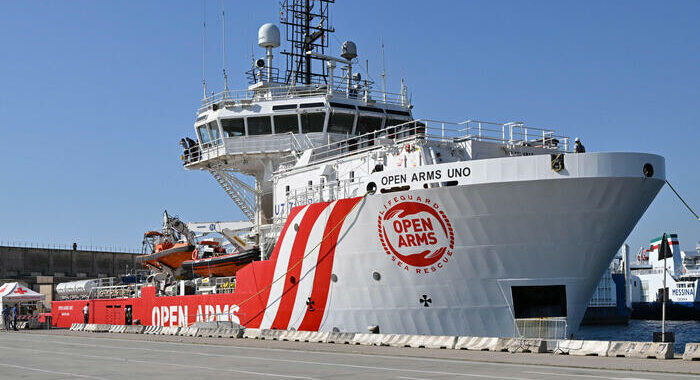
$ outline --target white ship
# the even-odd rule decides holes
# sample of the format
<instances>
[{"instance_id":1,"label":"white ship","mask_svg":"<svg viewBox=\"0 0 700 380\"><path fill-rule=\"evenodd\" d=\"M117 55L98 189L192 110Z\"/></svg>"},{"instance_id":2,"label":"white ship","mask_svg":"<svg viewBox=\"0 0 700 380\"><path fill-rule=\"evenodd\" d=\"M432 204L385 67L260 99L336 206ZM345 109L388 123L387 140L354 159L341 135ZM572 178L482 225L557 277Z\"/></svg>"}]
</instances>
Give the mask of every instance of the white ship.
<instances>
[{"instance_id":1,"label":"white ship","mask_svg":"<svg viewBox=\"0 0 700 380\"><path fill-rule=\"evenodd\" d=\"M670 233L669 244L673 257L666 259L666 283L667 295L666 318L672 320L700 320L700 298L698 294L700 283L700 241L694 251L680 251L678 236ZM649 249L641 249L631 267L631 279L630 283L633 312L632 317L638 319L661 319L662 313L664 270L664 260L658 260L658 250L662 236L652 240Z\"/></svg>"},{"instance_id":2,"label":"white ship","mask_svg":"<svg viewBox=\"0 0 700 380\"><path fill-rule=\"evenodd\" d=\"M250 233L263 257L238 272L230 309L235 320L248 327L330 331L367 331L368 327L386 333L487 336L569 335L577 330L598 281L615 254L665 182L665 162L662 156L640 153L572 153L568 137L519 122L499 123L471 120L454 123L415 118L404 84L398 94L375 90L372 82L358 74L357 47L350 41L343 43L339 58L328 50L329 34L334 31L328 20L329 1L284 1L281 23L287 31L286 70L275 68L274 54L281 43L279 29L271 23L259 28L259 46L267 52L249 72L251 86L240 91L228 90L205 98L197 113L194 127L198 138L184 153L185 169L209 171L254 226Z\"/></svg>"}]
</instances>

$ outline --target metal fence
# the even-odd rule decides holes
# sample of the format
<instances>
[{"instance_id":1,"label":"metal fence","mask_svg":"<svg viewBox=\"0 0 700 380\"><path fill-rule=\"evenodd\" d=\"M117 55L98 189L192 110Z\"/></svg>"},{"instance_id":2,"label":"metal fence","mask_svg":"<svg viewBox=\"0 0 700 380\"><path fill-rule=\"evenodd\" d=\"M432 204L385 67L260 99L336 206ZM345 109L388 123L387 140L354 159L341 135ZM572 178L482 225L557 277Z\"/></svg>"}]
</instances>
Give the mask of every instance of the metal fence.
<instances>
[{"instance_id":1,"label":"metal fence","mask_svg":"<svg viewBox=\"0 0 700 380\"><path fill-rule=\"evenodd\" d=\"M116 246L106 246L86 245L74 243L68 244L54 243L31 242L16 240L0 240L0 247L23 248L55 249L66 250L75 250L97 252L126 253L141 254L141 248L128 248Z\"/></svg>"},{"instance_id":2,"label":"metal fence","mask_svg":"<svg viewBox=\"0 0 700 380\"><path fill-rule=\"evenodd\" d=\"M515 319L516 332L519 338L524 338L557 339L566 339L567 335L567 321L565 317L553 317L551 318L521 318Z\"/></svg>"}]
</instances>

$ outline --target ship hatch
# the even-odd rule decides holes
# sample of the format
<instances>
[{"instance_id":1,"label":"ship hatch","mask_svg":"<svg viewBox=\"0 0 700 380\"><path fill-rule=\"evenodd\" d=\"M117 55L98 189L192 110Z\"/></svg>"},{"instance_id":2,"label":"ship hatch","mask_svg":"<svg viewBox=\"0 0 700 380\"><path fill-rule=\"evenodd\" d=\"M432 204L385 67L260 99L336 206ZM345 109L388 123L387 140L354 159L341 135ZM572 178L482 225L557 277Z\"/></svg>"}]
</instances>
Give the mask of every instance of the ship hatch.
<instances>
[{"instance_id":1,"label":"ship hatch","mask_svg":"<svg viewBox=\"0 0 700 380\"><path fill-rule=\"evenodd\" d=\"M564 285L553 285L551 286L515 286L511 287L514 311L514 315L516 319L525 318L540 318L567 317L566 289Z\"/></svg>"}]
</instances>

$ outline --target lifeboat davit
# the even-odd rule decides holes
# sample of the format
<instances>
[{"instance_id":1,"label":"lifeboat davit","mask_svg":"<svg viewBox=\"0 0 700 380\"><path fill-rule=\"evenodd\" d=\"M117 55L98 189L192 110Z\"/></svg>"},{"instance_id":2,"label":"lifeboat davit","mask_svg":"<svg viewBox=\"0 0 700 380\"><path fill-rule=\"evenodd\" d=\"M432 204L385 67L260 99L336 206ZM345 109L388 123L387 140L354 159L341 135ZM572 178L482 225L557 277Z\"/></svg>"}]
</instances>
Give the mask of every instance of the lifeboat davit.
<instances>
[{"instance_id":1,"label":"lifeboat davit","mask_svg":"<svg viewBox=\"0 0 700 380\"><path fill-rule=\"evenodd\" d=\"M209 241L204 241L199 243L202 247L193 253L190 260L184 261L182 265L183 270L202 277L218 276L223 277L230 276L234 276L237 271L246 265L260 258L260 253L259 249L255 248L242 252L237 252L229 254L221 254L226 252L219 246L217 242Z\"/></svg>"}]
</instances>

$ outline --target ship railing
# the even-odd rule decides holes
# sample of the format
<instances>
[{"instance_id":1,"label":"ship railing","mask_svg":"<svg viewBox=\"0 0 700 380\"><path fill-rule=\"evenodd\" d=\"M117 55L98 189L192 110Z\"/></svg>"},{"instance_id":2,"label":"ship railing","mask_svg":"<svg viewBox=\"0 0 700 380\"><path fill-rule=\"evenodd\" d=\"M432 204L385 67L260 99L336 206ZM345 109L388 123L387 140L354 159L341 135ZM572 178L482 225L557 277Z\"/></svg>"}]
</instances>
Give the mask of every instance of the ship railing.
<instances>
[{"instance_id":1,"label":"ship railing","mask_svg":"<svg viewBox=\"0 0 700 380\"><path fill-rule=\"evenodd\" d=\"M683 273L683 277L700 277L700 269L686 269L685 273Z\"/></svg>"},{"instance_id":2,"label":"ship railing","mask_svg":"<svg viewBox=\"0 0 700 380\"><path fill-rule=\"evenodd\" d=\"M284 206L277 205L277 207L282 207L284 208L274 210L275 214L273 218L273 226L280 226L272 229L278 234L292 208L320 202L331 202L336 200L362 196L364 192L364 179L369 177L358 176L353 178L348 178L319 183L309 186L304 186L290 189L285 195L284 201Z\"/></svg>"},{"instance_id":3,"label":"ship railing","mask_svg":"<svg viewBox=\"0 0 700 380\"><path fill-rule=\"evenodd\" d=\"M376 103L405 106L409 105L406 95L376 90L370 87L353 85L348 91L347 86L341 84L343 78L338 76L332 89L327 84L297 85L285 85L273 84L268 86L252 89L225 90L204 98L198 112L204 112L211 106L216 104L222 107L231 106L246 106L255 101L262 101L279 100L331 95L337 98L359 99L371 104Z\"/></svg>"},{"instance_id":4,"label":"ship railing","mask_svg":"<svg viewBox=\"0 0 700 380\"><path fill-rule=\"evenodd\" d=\"M129 284L127 285L122 285L104 286L96 287L92 288L90 292L89 299L101 299L124 298L128 298L139 297L142 285L143 284Z\"/></svg>"},{"instance_id":5,"label":"ship railing","mask_svg":"<svg viewBox=\"0 0 700 380\"><path fill-rule=\"evenodd\" d=\"M569 152L569 137L558 135L552 130L526 126L520 122L501 123L473 120L456 123L427 119L418 119L384 128L313 148L309 163L318 163L327 160L334 160L376 149L385 145L392 145L412 140L420 139L448 143L457 143L467 141L482 141L500 144L505 146L511 155L524 155L536 148L547 149L553 152ZM296 155L292 155L281 163L280 169L285 170L295 165L297 161Z\"/></svg>"},{"instance_id":6,"label":"ship railing","mask_svg":"<svg viewBox=\"0 0 700 380\"><path fill-rule=\"evenodd\" d=\"M247 136L225 137L201 143L196 146L183 150L182 160L185 165L218 158L229 153L242 154L297 152L312 148L317 145L326 141L320 134L316 139L307 136L300 137L290 132L281 134L267 135Z\"/></svg>"},{"instance_id":7,"label":"ship railing","mask_svg":"<svg viewBox=\"0 0 700 380\"><path fill-rule=\"evenodd\" d=\"M516 333L518 338L535 338L547 340L566 339L568 326L566 317L545 317L541 318L516 318L515 321Z\"/></svg>"}]
</instances>

